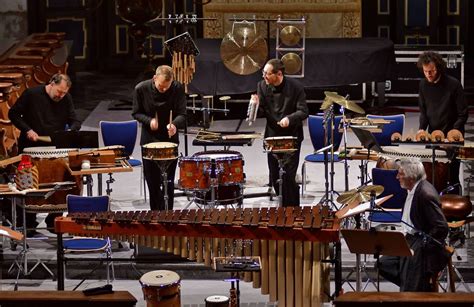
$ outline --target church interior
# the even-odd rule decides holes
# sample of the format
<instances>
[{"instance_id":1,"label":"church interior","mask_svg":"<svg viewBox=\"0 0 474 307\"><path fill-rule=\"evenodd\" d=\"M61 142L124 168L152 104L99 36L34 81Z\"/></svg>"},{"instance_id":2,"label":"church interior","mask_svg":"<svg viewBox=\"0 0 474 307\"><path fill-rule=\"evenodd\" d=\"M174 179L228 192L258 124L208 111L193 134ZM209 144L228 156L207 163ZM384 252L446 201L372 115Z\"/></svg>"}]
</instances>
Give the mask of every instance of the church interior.
<instances>
[{"instance_id":1,"label":"church interior","mask_svg":"<svg viewBox=\"0 0 474 307\"><path fill-rule=\"evenodd\" d=\"M474 305L474 244L470 227L474 219L470 195L474 195L474 121L470 116L474 100L474 2L462 0L8 0L0 5L0 214L0 306L87 306L264 306L295 307L334 306L411 305L470 306ZM420 160L446 226L446 236L440 244L449 254L445 265L428 278L433 291L404 292L379 273L379 260L385 256L411 257L414 253L406 239L406 222L414 219L404 212L412 191L403 187L399 169L400 159ZM11 116L36 88L56 88L57 73L69 77L65 97L72 97L75 119L82 124L79 131L69 126L48 135L37 134L37 146L21 145L29 130L18 124L36 116ZM422 106L422 84L429 82L425 65L417 64L422 54L432 51L440 55L445 66L441 73L460 85L462 107L452 104L454 128L422 130L422 118L434 116ZM267 70L269 59L278 59L284 66L284 86L295 83L304 90L304 120L298 122L302 135L269 134L269 119L250 100L267 96L256 85L268 86L272 104L288 92L270 83L280 72ZM176 109L153 109L144 122L140 117L140 84L153 84L152 97L170 97L160 90L158 67L171 67L173 83L182 88L185 115L180 126ZM298 155L294 169L298 204L286 204L288 161ZM142 141L154 121L159 132L176 127L176 141ZM39 119L51 114L63 118L66 114L38 108ZM152 192L160 195L164 210L155 210ZM277 163L271 173L270 158ZM268 112L282 112L278 105ZM276 124L284 127L284 116ZM32 228L28 220L37 216ZM291 128L294 117L287 115Z\"/></svg>"}]
</instances>

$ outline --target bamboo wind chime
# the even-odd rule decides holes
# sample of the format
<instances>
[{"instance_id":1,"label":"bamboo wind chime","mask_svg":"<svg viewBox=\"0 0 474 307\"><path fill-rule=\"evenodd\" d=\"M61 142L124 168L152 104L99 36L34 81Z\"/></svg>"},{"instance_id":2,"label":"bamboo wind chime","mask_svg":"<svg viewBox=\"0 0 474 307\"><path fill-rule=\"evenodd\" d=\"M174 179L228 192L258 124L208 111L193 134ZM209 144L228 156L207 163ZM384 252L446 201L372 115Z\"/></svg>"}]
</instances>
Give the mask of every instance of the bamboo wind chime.
<instances>
[{"instance_id":1,"label":"bamboo wind chime","mask_svg":"<svg viewBox=\"0 0 474 307\"><path fill-rule=\"evenodd\" d=\"M187 92L187 85L191 82L193 78L193 74L195 73L195 56L192 54L185 54L187 53L173 51L172 56L172 66L174 75L176 80L184 85L186 94Z\"/></svg>"}]
</instances>

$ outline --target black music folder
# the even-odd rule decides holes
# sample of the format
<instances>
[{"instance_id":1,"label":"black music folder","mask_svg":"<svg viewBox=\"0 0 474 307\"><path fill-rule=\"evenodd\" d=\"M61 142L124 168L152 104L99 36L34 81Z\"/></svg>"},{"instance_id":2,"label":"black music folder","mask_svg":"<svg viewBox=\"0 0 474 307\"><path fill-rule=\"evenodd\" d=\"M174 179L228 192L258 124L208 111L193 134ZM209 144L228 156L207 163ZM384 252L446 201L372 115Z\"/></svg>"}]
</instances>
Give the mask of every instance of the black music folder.
<instances>
[{"instance_id":1,"label":"black music folder","mask_svg":"<svg viewBox=\"0 0 474 307\"><path fill-rule=\"evenodd\" d=\"M357 137L361 143L362 146L367 149L371 151L379 152L383 152L383 150L378 143L374 135L369 131L362 128L351 127L352 130Z\"/></svg>"},{"instance_id":2,"label":"black music folder","mask_svg":"<svg viewBox=\"0 0 474 307\"><path fill-rule=\"evenodd\" d=\"M52 144L58 148L99 148L98 131L56 131L52 136Z\"/></svg>"}]
</instances>

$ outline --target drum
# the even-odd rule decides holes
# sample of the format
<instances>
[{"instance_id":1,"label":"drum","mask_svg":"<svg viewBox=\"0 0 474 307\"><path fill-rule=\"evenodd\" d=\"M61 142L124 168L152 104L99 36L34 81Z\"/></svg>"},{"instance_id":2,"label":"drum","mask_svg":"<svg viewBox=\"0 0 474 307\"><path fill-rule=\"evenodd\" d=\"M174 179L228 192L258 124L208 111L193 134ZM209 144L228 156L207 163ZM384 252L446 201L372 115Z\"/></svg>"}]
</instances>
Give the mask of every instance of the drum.
<instances>
[{"instance_id":1,"label":"drum","mask_svg":"<svg viewBox=\"0 0 474 307\"><path fill-rule=\"evenodd\" d=\"M241 203L243 198L241 184L236 184L234 185L228 185L226 186L222 185L215 187L213 187L207 191L197 191L195 197L194 201L198 204L205 205L210 203L212 199L212 189L214 190L215 196L216 205L229 205L239 203Z\"/></svg>"},{"instance_id":2,"label":"drum","mask_svg":"<svg viewBox=\"0 0 474 307\"><path fill-rule=\"evenodd\" d=\"M142 151L143 159L152 160L170 160L177 159L178 155L178 145L174 143L168 142L155 142L142 145Z\"/></svg>"},{"instance_id":3,"label":"drum","mask_svg":"<svg viewBox=\"0 0 474 307\"><path fill-rule=\"evenodd\" d=\"M225 186L244 182L245 178L243 171L243 167L244 163L242 159L242 155L238 152L234 151L209 151L205 152L199 152L190 157L179 157L180 178L178 184L181 189L199 191L208 190L211 184L211 176L214 171L217 180L217 184Z\"/></svg>"},{"instance_id":4,"label":"drum","mask_svg":"<svg viewBox=\"0 0 474 307\"><path fill-rule=\"evenodd\" d=\"M448 222L464 220L472 211L472 203L468 197L454 194L445 194L440 197L440 199L442 210Z\"/></svg>"},{"instance_id":5,"label":"drum","mask_svg":"<svg viewBox=\"0 0 474 307\"><path fill-rule=\"evenodd\" d=\"M275 152L293 151L297 149L297 139L296 137L286 136L280 136L278 137L268 137L264 139L264 147L266 151Z\"/></svg>"},{"instance_id":6,"label":"drum","mask_svg":"<svg viewBox=\"0 0 474 307\"><path fill-rule=\"evenodd\" d=\"M457 158L461 160L474 160L474 147L459 147L458 150L458 154Z\"/></svg>"},{"instance_id":7,"label":"drum","mask_svg":"<svg viewBox=\"0 0 474 307\"><path fill-rule=\"evenodd\" d=\"M66 195L69 194L81 195L82 191L82 176L71 176L68 166L68 153L78 149L57 149L54 147L29 147L24 149L23 154L31 155L31 162L38 168L39 182L40 184L57 182L72 181L77 184L72 189L66 190L59 190L57 191L47 199L27 199L27 205L62 205L66 204ZM58 206L58 212L63 211L62 206ZM55 211L53 208L51 211Z\"/></svg>"},{"instance_id":8,"label":"drum","mask_svg":"<svg viewBox=\"0 0 474 307\"><path fill-rule=\"evenodd\" d=\"M145 299L147 303L147 307L153 307L157 306L164 307L181 307L180 296L180 277L176 272L165 270L155 270L157 271L152 271L145 274L140 278L140 282Z\"/></svg>"},{"instance_id":9,"label":"drum","mask_svg":"<svg viewBox=\"0 0 474 307\"><path fill-rule=\"evenodd\" d=\"M208 307L229 307L229 299L227 296L213 295L214 296L210 296L205 299L205 306Z\"/></svg>"}]
</instances>

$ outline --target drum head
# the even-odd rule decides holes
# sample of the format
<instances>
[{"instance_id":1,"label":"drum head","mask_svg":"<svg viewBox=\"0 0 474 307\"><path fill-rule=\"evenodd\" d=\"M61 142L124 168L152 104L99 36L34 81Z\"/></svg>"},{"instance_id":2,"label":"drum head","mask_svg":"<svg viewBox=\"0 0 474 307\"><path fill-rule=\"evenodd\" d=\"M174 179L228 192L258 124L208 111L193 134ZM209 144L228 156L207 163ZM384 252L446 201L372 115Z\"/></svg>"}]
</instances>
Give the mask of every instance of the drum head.
<instances>
[{"instance_id":1,"label":"drum head","mask_svg":"<svg viewBox=\"0 0 474 307\"><path fill-rule=\"evenodd\" d=\"M152 271L145 274L140 278L140 282L142 286L160 287L172 285L180 282L180 276L175 272L167 270L155 270L157 271Z\"/></svg>"},{"instance_id":2,"label":"drum head","mask_svg":"<svg viewBox=\"0 0 474 307\"><path fill-rule=\"evenodd\" d=\"M177 144L170 142L154 142L150 143L143 145L144 148L172 148L177 147Z\"/></svg>"},{"instance_id":3,"label":"drum head","mask_svg":"<svg viewBox=\"0 0 474 307\"><path fill-rule=\"evenodd\" d=\"M210 296L205 299L205 302L212 303L222 303L230 301L228 300L230 299L226 296L216 295L212 295L214 296Z\"/></svg>"},{"instance_id":4,"label":"drum head","mask_svg":"<svg viewBox=\"0 0 474 307\"><path fill-rule=\"evenodd\" d=\"M291 136L277 136L275 137L269 137L265 138L265 141L278 140L290 140L294 139L294 140L298 138Z\"/></svg>"},{"instance_id":5,"label":"drum head","mask_svg":"<svg viewBox=\"0 0 474 307\"><path fill-rule=\"evenodd\" d=\"M217 160L236 159L240 159L242 156L240 152L234 151L216 150L218 151L203 151L195 153L193 156L202 159L206 159L210 160L213 159Z\"/></svg>"}]
</instances>

